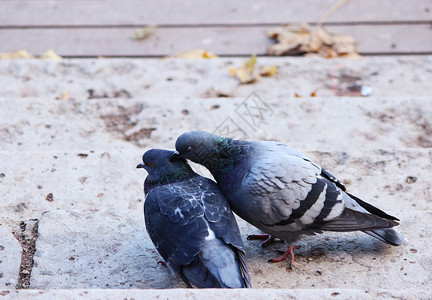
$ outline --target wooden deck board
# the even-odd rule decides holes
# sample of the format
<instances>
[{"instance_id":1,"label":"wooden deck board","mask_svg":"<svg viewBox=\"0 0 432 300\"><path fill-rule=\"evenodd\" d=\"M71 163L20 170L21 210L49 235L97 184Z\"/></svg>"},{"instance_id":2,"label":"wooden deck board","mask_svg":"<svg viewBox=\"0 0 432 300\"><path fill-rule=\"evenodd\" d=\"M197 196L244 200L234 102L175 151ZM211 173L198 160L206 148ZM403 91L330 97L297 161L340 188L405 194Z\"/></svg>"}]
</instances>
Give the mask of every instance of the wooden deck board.
<instances>
[{"instance_id":1,"label":"wooden deck board","mask_svg":"<svg viewBox=\"0 0 432 300\"><path fill-rule=\"evenodd\" d=\"M273 42L263 32L272 26L237 26L235 27L171 28L158 28L150 38L142 41L134 41L129 39L135 28L58 28L6 29L0 30L0 52L7 52L19 49L25 49L31 53L38 55L50 49L63 56L164 56L195 48L202 48L220 55L249 55L253 53L260 55L266 54L267 47ZM432 53L431 27L426 24L404 25L354 25L332 26L327 27L331 32L350 34L356 39L358 51L365 54L372 53Z\"/></svg>"},{"instance_id":2,"label":"wooden deck board","mask_svg":"<svg viewBox=\"0 0 432 300\"><path fill-rule=\"evenodd\" d=\"M0 53L23 49L38 55L51 48L62 56L163 56L194 48L203 48L221 55L248 55L252 53L263 55L272 41L265 36L264 30L280 24L300 22L317 23L320 18L337 0L233 0L184 0L180 2L172 0L91 0L1 0L0 5ZM357 41L358 51L365 54L394 53L432 53L432 0L351 0L334 12L328 19L327 28L334 32L352 35ZM129 38L137 27L152 23L159 26L153 36L143 41L133 41Z\"/></svg>"},{"instance_id":3,"label":"wooden deck board","mask_svg":"<svg viewBox=\"0 0 432 300\"><path fill-rule=\"evenodd\" d=\"M316 23L325 12L334 4L336 0L258 0L253 1L245 0L202 0L198 1L192 0L175 1L171 0L96 0L92 1L84 0L33 0L29 1L17 0L2 0L0 4L0 26L79 26L134 25L152 24L161 25L188 25L205 24L209 25L232 24L284 24L290 22L303 22ZM328 22L430 22L432 18L432 0L351 0L335 12L328 18Z\"/></svg>"}]
</instances>

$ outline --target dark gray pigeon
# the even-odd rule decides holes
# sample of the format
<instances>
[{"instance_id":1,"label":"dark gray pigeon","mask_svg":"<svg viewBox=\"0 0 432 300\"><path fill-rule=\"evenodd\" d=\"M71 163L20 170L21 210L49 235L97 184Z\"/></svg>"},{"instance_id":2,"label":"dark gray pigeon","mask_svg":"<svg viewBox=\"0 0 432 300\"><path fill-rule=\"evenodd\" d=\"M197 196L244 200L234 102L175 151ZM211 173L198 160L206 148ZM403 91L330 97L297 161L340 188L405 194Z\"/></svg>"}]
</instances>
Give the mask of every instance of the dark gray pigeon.
<instances>
[{"instance_id":1,"label":"dark gray pigeon","mask_svg":"<svg viewBox=\"0 0 432 300\"><path fill-rule=\"evenodd\" d=\"M176 140L177 153L172 156L171 160L187 158L208 168L216 180L221 190L227 198L233 211L245 220L270 235L267 243L276 237L289 243L289 247L282 257L269 261L281 261L291 254L291 263L294 263L293 244L302 234L312 235L324 231L348 232L360 230L390 245L402 245L403 238L396 230L388 228L398 225L398 219L346 192L345 186L332 175L297 151L281 143L267 141L261 142L241 141L222 137L200 131L186 132Z\"/></svg>"},{"instance_id":2,"label":"dark gray pigeon","mask_svg":"<svg viewBox=\"0 0 432 300\"><path fill-rule=\"evenodd\" d=\"M149 173L144 183L145 200L144 210L146 229L153 243L171 271L177 273L190 288L192 284L199 288L240 288L251 287L249 276L244 257L244 247L236 221L230 209L226 199L213 181L197 174L192 170L185 160L177 160L171 163L168 158L175 152L165 150L153 149L146 152L143 156L143 163L136 168L143 168Z\"/></svg>"}]
</instances>

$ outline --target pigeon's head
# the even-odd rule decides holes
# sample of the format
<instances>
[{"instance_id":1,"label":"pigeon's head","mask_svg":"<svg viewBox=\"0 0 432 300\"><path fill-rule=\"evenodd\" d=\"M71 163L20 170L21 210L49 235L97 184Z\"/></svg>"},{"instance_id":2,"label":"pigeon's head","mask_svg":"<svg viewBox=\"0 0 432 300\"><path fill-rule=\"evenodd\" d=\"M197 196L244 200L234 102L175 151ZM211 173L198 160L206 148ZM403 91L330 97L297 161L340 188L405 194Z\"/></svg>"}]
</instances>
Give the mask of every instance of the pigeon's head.
<instances>
[{"instance_id":1,"label":"pigeon's head","mask_svg":"<svg viewBox=\"0 0 432 300\"><path fill-rule=\"evenodd\" d=\"M177 140L175 146L177 151L170 157L171 161L175 161L177 159L189 159L197 163L205 164L205 159L209 157L213 156L217 149L216 139L220 137L203 131L192 131L182 134Z\"/></svg>"},{"instance_id":2,"label":"pigeon's head","mask_svg":"<svg viewBox=\"0 0 432 300\"><path fill-rule=\"evenodd\" d=\"M178 180L184 177L187 177L194 173L190 167L184 159L177 159L174 161L170 161L170 157L176 152L172 151L159 149L151 149L144 153L142 159L143 163L137 165L137 168L144 168L148 172L148 176L146 180L157 183L155 182L161 183L166 181L171 182Z\"/></svg>"}]
</instances>

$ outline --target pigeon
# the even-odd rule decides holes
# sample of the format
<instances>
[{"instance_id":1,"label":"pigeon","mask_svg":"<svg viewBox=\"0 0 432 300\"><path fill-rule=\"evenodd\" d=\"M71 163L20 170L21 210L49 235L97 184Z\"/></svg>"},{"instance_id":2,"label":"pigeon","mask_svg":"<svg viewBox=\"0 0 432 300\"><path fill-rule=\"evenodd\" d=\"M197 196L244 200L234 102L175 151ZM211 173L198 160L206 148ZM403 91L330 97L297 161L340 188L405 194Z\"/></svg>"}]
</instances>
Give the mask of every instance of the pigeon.
<instances>
[{"instance_id":1,"label":"pigeon","mask_svg":"<svg viewBox=\"0 0 432 300\"><path fill-rule=\"evenodd\" d=\"M341 181L298 151L284 144L270 141L243 141L222 137L202 131L193 131L182 134L177 140L175 145L177 152L169 159L188 159L204 166L210 171L228 201L233 212L268 235L268 239L263 245L267 244L276 238L288 242L288 248L281 257L269 261L272 262L282 261L291 255L290 268L294 262L293 244L303 235L312 235L326 231L346 232L355 231L362 231L388 244L396 246L402 244L403 238L393 227L399 224L398 219L369 204L347 192Z\"/></svg>"},{"instance_id":2,"label":"pigeon","mask_svg":"<svg viewBox=\"0 0 432 300\"><path fill-rule=\"evenodd\" d=\"M217 186L215 182L194 172L185 160L178 160L170 162L169 158L175 151L152 149L146 152L142 158L143 162L136 167L143 168L149 173L144 182L145 201L144 206L145 225L150 238L171 272L178 274L188 287L195 286L199 288L250 288L251 284L245 260L245 251L238 226L226 199Z\"/></svg>"}]
</instances>

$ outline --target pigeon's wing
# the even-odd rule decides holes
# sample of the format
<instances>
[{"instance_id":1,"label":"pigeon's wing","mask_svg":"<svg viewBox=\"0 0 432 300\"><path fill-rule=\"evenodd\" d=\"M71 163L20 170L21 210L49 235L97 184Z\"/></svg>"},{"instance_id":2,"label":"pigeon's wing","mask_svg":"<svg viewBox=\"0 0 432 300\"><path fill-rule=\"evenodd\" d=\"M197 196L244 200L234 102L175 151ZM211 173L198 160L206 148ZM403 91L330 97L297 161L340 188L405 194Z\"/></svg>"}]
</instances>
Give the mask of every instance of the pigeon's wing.
<instances>
[{"instance_id":1,"label":"pigeon's wing","mask_svg":"<svg viewBox=\"0 0 432 300\"><path fill-rule=\"evenodd\" d=\"M181 267L191 264L201 250L204 242L209 233L207 225L204 218L204 210L202 204L188 196L184 190L171 186L160 186L153 189L147 194L144 209L146 228L153 243L160 254L169 265L176 273L181 273Z\"/></svg>"},{"instance_id":2,"label":"pigeon's wing","mask_svg":"<svg viewBox=\"0 0 432 300\"><path fill-rule=\"evenodd\" d=\"M260 222L269 227L277 227L284 226L283 230L299 230L307 228L314 229L340 231L367 230L377 228L393 227L387 221L384 225L381 218L370 214L366 217L364 213L353 210L346 209L344 199L344 192L338 187L336 183L321 176L322 170L319 166L307 159L301 157L281 154L277 156L272 156L266 159L261 159L253 165L245 179L245 184L256 200L254 204L261 211Z\"/></svg>"},{"instance_id":3,"label":"pigeon's wing","mask_svg":"<svg viewBox=\"0 0 432 300\"><path fill-rule=\"evenodd\" d=\"M346 202L354 202L368 212L372 214L376 215L380 217L385 218L390 220L399 221L396 217L389 215L383 211L372 205L349 193L347 193L350 199Z\"/></svg>"},{"instance_id":4,"label":"pigeon's wing","mask_svg":"<svg viewBox=\"0 0 432 300\"><path fill-rule=\"evenodd\" d=\"M179 274L188 286L194 285L200 288L215 288L224 287L224 283L215 269L211 270L212 259L218 259L221 252L225 250L236 252L222 241L223 248L213 248L207 245L211 239L213 223L208 219L207 215L217 224L216 229L224 230L222 224L225 213L216 214L216 208L210 209L204 205L208 194L206 187L200 182L188 182L157 187L151 190L146 196L145 209L146 228L157 250L172 269ZM225 232L220 234L235 244L239 243L230 233L231 229L225 226ZM204 248L216 252L215 256L205 260L202 252ZM235 261L230 267L236 269Z\"/></svg>"},{"instance_id":5,"label":"pigeon's wing","mask_svg":"<svg viewBox=\"0 0 432 300\"><path fill-rule=\"evenodd\" d=\"M342 182L329 172L322 168L321 169L321 176L331 181L332 182L343 191L346 191L346 187L345 186Z\"/></svg>"},{"instance_id":6,"label":"pigeon's wing","mask_svg":"<svg viewBox=\"0 0 432 300\"><path fill-rule=\"evenodd\" d=\"M310 225L316 220L330 220L339 216L342 212L344 208L343 200L339 190L331 183L329 188L329 182L317 176L321 173L321 168L314 164L298 156L286 155L280 153L277 155L269 155L256 161L250 169L248 173L243 180L243 190L251 203L254 214L262 224L269 226L280 226L292 224L303 225Z\"/></svg>"},{"instance_id":7,"label":"pigeon's wing","mask_svg":"<svg viewBox=\"0 0 432 300\"><path fill-rule=\"evenodd\" d=\"M400 221L395 217L390 215L368 203L349 193L346 193L346 187L338 178L316 164L301 153L294 149L284 144L272 142L268 142L266 146L271 151L279 152L282 151L288 155L299 157L320 169L321 171L317 181L321 178L331 182L327 186L327 193L333 189L333 195L337 195L338 199L342 193L345 207L349 209L344 211L336 222L329 222L329 224L322 226L324 219L321 218L322 213L311 226L318 227L322 225L321 230L326 230L349 231L359 229L372 236L392 245L399 245L403 243L403 238L395 229L388 228L399 224L393 221ZM335 193L331 183L335 185L339 190ZM368 230L367 227L376 228L382 226L382 229L374 229ZM325 206L323 213L329 208Z\"/></svg>"},{"instance_id":8,"label":"pigeon's wing","mask_svg":"<svg viewBox=\"0 0 432 300\"><path fill-rule=\"evenodd\" d=\"M234 216L225 197L214 182L209 179L201 177L200 189L202 192L202 199L204 207L204 213L210 225L210 227L214 232L217 237L222 239L225 243L233 246L239 250L244 252L244 245L241 238L240 231Z\"/></svg>"},{"instance_id":9,"label":"pigeon's wing","mask_svg":"<svg viewBox=\"0 0 432 300\"><path fill-rule=\"evenodd\" d=\"M202 198L204 207L204 211L206 218L209 222L209 226L217 238L221 239L226 244L231 246L236 255L237 266L231 266L234 267L238 267L240 270L246 287L251 287L251 284L244 256L244 246L237 223L225 197L214 182L209 179L201 177L200 189L202 192Z\"/></svg>"},{"instance_id":10,"label":"pigeon's wing","mask_svg":"<svg viewBox=\"0 0 432 300\"><path fill-rule=\"evenodd\" d=\"M296 156L303 159L320 168L322 170L321 171L320 175L325 178L336 184L336 186L344 191L347 190L345 186L342 182L329 172L323 168L320 167L315 163L308 158L303 154L297 150L290 147L284 144L275 142L266 142L269 143L265 146L269 149L273 148L278 150L274 150L278 152L282 151L287 155Z\"/></svg>"},{"instance_id":11,"label":"pigeon's wing","mask_svg":"<svg viewBox=\"0 0 432 300\"><path fill-rule=\"evenodd\" d=\"M353 202L353 209L356 210L354 206L358 206L363 209L356 209L364 212L368 212L371 214L387 219L391 220L400 221L397 218L388 214L374 206L349 193L346 192L346 187L342 182L329 172L322 168L321 171L321 176L329 180L334 183L334 184L348 195L350 199L347 199L345 196L347 206L350 207L349 202Z\"/></svg>"}]
</instances>

